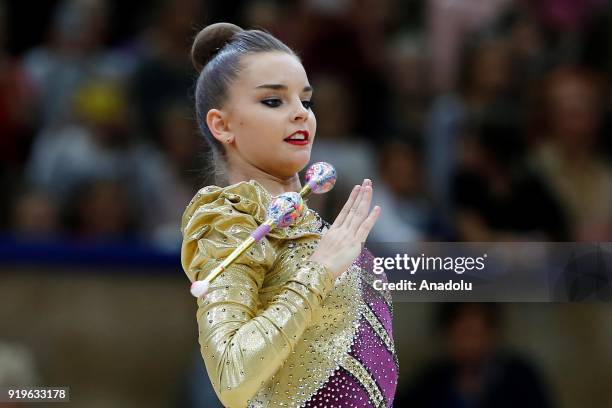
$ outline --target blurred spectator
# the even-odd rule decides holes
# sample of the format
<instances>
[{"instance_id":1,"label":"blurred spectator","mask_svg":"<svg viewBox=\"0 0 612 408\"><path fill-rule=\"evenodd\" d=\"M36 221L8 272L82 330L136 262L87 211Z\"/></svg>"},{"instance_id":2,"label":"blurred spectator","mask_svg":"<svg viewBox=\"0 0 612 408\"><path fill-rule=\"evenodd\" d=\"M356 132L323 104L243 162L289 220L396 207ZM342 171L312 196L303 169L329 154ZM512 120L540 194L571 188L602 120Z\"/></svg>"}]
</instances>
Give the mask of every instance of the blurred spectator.
<instances>
[{"instance_id":1,"label":"blurred spectator","mask_svg":"<svg viewBox=\"0 0 612 408\"><path fill-rule=\"evenodd\" d=\"M453 408L457 407L482 408L503 408L507 407L544 408L553 406L542 380L530 362L504 349L502 338L503 324L500 305L492 303L481 304L461 303L443 303L438 306L437 331L442 346L439 358L431 362L418 374L410 387L400 391L395 401L396 406L409 406L417 408Z\"/></svg>"},{"instance_id":2,"label":"blurred spectator","mask_svg":"<svg viewBox=\"0 0 612 408\"><path fill-rule=\"evenodd\" d=\"M28 176L35 186L52 195L62 207L68 204L67 199L75 194L78 188L91 180L104 179L120 180L130 187L128 191L130 201L139 211L144 231L149 231L156 226L165 204L166 189L162 156L156 149L140 140L135 133L132 116L120 84L112 82L102 82L94 81L79 88L75 96L75 111L80 121L39 135L34 147L28 170Z\"/></svg>"},{"instance_id":3,"label":"blurred spectator","mask_svg":"<svg viewBox=\"0 0 612 408\"><path fill-rule=\"evenodd\" d=\"M32 86L26 74L20 61L11 56L6 48L8 41L6 29L6 13L4 7L4 3L0 3L0 136L0 174L3 170L15 176L21 173L23 165L27 158L34 123L31 122L31 117L33 105L33 95Z\"/></svg>"},{"instance_id":4,"label":"blurred spectator","mask_svg":"<svg viewBox=\"0 0 612 408\"><path fill-rule=\"evenodd\" d=\"M13 232L19 236L30 239L35 238L51 238L59 234L61 229L59 217L59 210L54 200L48 195L40 191L31 189L24 192L15 199L11 219L12 224L11 228Z\"/></svg>"},{"instance_id":5,"label":"blurred spectator","mask_svg":"<svg viewBox=\"0 0 612 408\"><path fill-rule=\"evenodd\" d=\"M48 34L46 44L30 50L24 57L24 62L27 72L34 82L41 119L42 126L56 126L65 124L70 118L69 114L72 110L72 101L74 93L84 82L89 81L94 77L120 78L126 74L126 67L123 60L104 48L108 25L108 7L105 0L63 0L55 11Z\"/></svg>"},{"instance_id":6,"label":"blurred spectator","mask_svg":"<svg viewBox=\"0 0 612 408\"><path fill-rule=\"evenodd\" d=\"M194 27L202 23L202 2L195 0L161 0L157 5L152 17L147 26L139 36L138 45L140 56L140 60L129 81L130 93L146 135L159 139L161 111L170 103L177 100L183 100L193 93L193 85L196 73L189 58L190 54L191 40L195 34Z\"/></svg>"},{"instance_id":7,"label":"blurred spectator","mask_svg":"<svg viewBox=\"0 0 612 408\"><path fill-rule=\"evenodd\" d=\"M497 123L495 118L485 118L476 123L466 126L460 147L461 156L453 184L453 199L455 228L458 240L479 242L528 240L535 241L563 241L568 238L563 213L555 197L546 185L523 161L524 147L520 141L519 130L507 123Z\"/></svg>"},{"instance_id":8,"label":"blurred spectator","mask_svg":"<svg viewBox=\"0 0 612 408\"><path fill-rule=\"evenodd\" d=\"M282 9L278 1L271 0L253 0L246 3L242 11L242 18L245 27L261 29L272 31L276 28L277 24L282 18Z\"/></svg>"},{"instance_id":9,"label":"blurred spectator","mask_svg":"<svg viewBox=\"0 0 612 408\"><path fill-rule=\"evenodd\" d=\"M533 85L532 81L542 74L552 58L551 51L546 48L546 39L543 28L539 25L534 11L529 7L512 7L498 22L498 29L505 33L508 39L510 52L512 57L512 67L515 81L518 86L513 90L515 95L522 98L524 93Z\"/></svg>"},{"instance_id":10,"label":"blurred spectator","mask_svg":"<svg viewBox=\"0 0 612 408\"><path fill-rule=\"evenodd\" d=\"M544 140L531 157L533 164L540 175L551 187L561 203L569 224L572 240L585 241L608 241L612 236L612 168L598 153L599 134L602 110L602 83L597 75L585 69L563 66L554 70L546 77L541 89L543 96L541 107L542 111L535 130Z\"/></svg>"},{"instance_id":11,"label":"blurred spectator","mask_svg":"<svg viewBox=\"0 0 612 408\"><path fill-rule=\"evenodd\" d=\"M427 12L427 33L430 52L430 71L432 79L433 90L439 92L445 92L454 88L459 76L460 54L466 43L466 39L475 33L488 28L495 23L496 20L506 9L511 0L489 0L485 2L478 0L429 0Z\"/></svg>"},{"instance_id":12,"label":"blurred spectator","mask_svg":"<svg viewBox=\"0 0 612 408\"><path fill-rule=\"evenodd\" d=\"M347 26L351 28L362 57L366 66L372 69L373 72L381 73L385 50L381 45L385 43L387 38L394 33L399 23L398 19L400 15L398 12L399 4L398 0L352 0L347 3L346 11L343 17L347 24Z\"/></svg>"},{"instance_id":13,"label":"blurred spectator","mask_svg":"<svg viewBox=\"0 0 612 408\"><path fill-rule=\"evenodd\" d=\"M423 128L430 104L430 85L426 70L426 47L422 40L416 35L403 34L391 40L386 52L385 77L388 87L391 92L386 122L391 126L394 132L402 134Z\"/></svg>"},{"instance_id":14,"label":"blurred spectator","mask_svg":"<svg viewBox=\"0 0 612 408\"><path fill-rule=\"evenodd\" d=\"M543 0L538 2L533 2L533 8L539 19L540 25L546 29L551 43L549 49L553 51L555 63L559 64L566 63L582 63L584 48L588 33L588 28L596 18L598 14L611 4L606 0L584 0L580 1L570 0Z\"/></svg>"},{"instance_id":15,"label":"blurred spectator","mask_svg":"<svg viewBox=\"0 0 612 408\"><path fill-rule=\"evenodd\" d=\"M311 162L326 161L333 164L338 174L338 180L333 190L323 195L311 196L308 201L321 211L322 217L331 222L337 215L354 185L361 184L365 177L376 181L375 155L371 146L363 137L353 131L356 119L353 101L347 84L338 77L327 75L315 76L311 81L315 90L313 95L314 111L317 118L317 132L311 155Z\"/></svg>"},{"instance_id":16,"label":"blurred spectator","mask_svg":"<svg viewBox=\"0 0 612 408\"><path fill-rule=\"evenodd\" d=\"M160 134L160 145L163 153L160 173L157 181L163 194L160 198L164 201L160 206L160 211L157 215L152 238L158 245L174 249L179 248L181 240L180 230L176 226L180 224L180 220L186 204L190 201L197 190L203 186L201 182L201 172L202 164L198 153L203 149L200 137L194 124L192 111L181 102L168 105L161 113Z\"/></svg>"},{"instance_id":17,"label":"blurred spectator","mask_svg":"<svg viewBox=\"0 0 612 408\"><path fill-rule=\"evenodd\" d=\"M461 128L468 117L478 117L492 114L508 116L508 122L512 121L517 109L514 101L507 97L513 80L510 68L510 51L507 39L494 35L485 35L475 36L473 41L466 46L460 69L460 81L456 92L438 97L433 104L426 128L426 161L428 182L435 202L442 209L443 223L450 227L453 212L450 194L452 175L457 164L457 155L461 134Z\"/></svg>"},{"instance_id":18,"label":"blurred spectator","mask_svg":"<svg viewBox=\"0 0 612 408\"><path fill-rule=\"evenodd\" d=\"M373 191L372 202L376 205L380 205L382 210L377 222L369 235L371 240L379 242L410 242L424 239L431 234L434 212L433 207L426 194L422 169L422 159L420 146L414 139L409 142L401 140L387 141L379 150L378 162L379 172L378 182Z\"/></svg>"},{"instance_id":19,"label":"blurred spectator","mask_svg":"<svg viewBox=\"0 0 612 408\"><path fill-rule=\"evenodd\" d=\"M320 27L325 19L326 13L322 13L310 0L299 0L294 2L275 2L275 6L281 14L271 27L266 27L275 35L293 49L297 51L300 56L309 75L314 75L315 73L309 63L304 60L304 51L312 45L322 33L318 30L312 30L311 27ZM252 7L246 6L244 13L245 22L253 21L253 17ZM342 10L345 6L345 2L340 1L333 3ZM332 12L334 15L338 13ZM325 2L331 4L331 2Z\"/></svg>"},{"instance_id":20,"label":"blurred spectator","mask_svg":"<svg viewBox=\"0 0 612 408\"><path fill-rule=\"evenodd\" d=\"M559 31L564 31L575 32L583 29L586 25L603 6L607 5L607 0L541 0L535 4L538 11L544 23Z\"/></svg>"},{"instance_id":21,"label":"blurred spectator","mask_svg":"<svg viewBox=\"0 0 612 408\"><path fill-rule=\"evenodd\" d=\"M589 25L585 27L583 54L585 64L598 70L605 73L608 78L612 75L612 7L609 6L601 10L602 12L597 14Z\"/></svg>"},{"instance_id":22,"label":"blurred spectator","mask_svg":"<svg viewBox=\"0 0 612 408\"><path fill-rule=\"evenodd\" d=\"M578 115L570 107L562 120L544 120L538 115L529 134L535 144L510 152L524 141L524 112L544 110L537 99L530 99L535 78L558 59L581 57L583 50L596 66L609 67L605 53L611 42L604 38L611 10L603 0L526 2L518 1L432 0L418 6L393 0L293 1L260 0L213 4L195 0L159 1L137 21L128 17L110 20L120 12L135 9L105 0L61 0L39 11L52 14L36 21L50 20L43 42L38 39L42 32L34 30L28 39L6 38L22 31L0 25L0 225L26 235L61 232L56 213L62 214L83 185L105 179L125 186L129 206L140 215L136 231L167 248L177 248L177 221L191 193L207 181L198 155L201 150L188 103L195 74L188 57L191 40L198 26L228 18L244 26L268 29L297 49L315 87L314 101L319 127L311 159L331 161L339 171L339 183L329 195L310 197L310 204L331 222L352 186L368 176L380 187L378 203L385 207L379 229L408 240L433 234L444 239L583 239L609 236L611 217L605 216L612 195L606 161L587 148L586 166L577 171L577 157L562 158L565 122L592 121L597 129L575 137L585 145L611 127L600 126L600 110L612 111L611 103L595 102ZM423 152L408 139L384 149L386 135L423 134ZM17 7L0 8L0 21L16 14ZM403 219L382 224L393 213ZM16 55L31 42L41 45ZM422 163L425 181L421 183L418 167ZM32 182L32 191L20 190ZM589 31L598 20L599 30ZM391 226L405 235L391 233ZM496 125L484 124L492 117ZM434 209L423 214L425 205ZM595 142L612 145L607 139Z\"/></svg>"},{"instance_id":23,"label":"blurred spectator","mask_svg":"<svg viewBox=\"0 0 612 408\"><path fill-rule=\"evenodd\" d=\"M129 200L126 187L119 182L108 179L93 179L82 183L74 192L69 204L66 208L66 220L72 236L82 240L106 240L132 238L137 231L137 212Z\"/></svg>"}]
</instances>

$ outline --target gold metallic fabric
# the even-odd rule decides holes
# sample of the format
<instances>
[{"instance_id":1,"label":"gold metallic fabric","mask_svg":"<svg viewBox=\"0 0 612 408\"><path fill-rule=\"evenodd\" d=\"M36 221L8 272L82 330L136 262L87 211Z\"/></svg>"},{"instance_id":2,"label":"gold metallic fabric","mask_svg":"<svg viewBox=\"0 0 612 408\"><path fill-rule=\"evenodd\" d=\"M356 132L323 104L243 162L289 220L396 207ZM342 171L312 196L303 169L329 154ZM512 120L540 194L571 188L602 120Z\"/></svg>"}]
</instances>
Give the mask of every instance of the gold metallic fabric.
<instances>
[{"instance_id":1,"label":"gold metallic fabric","mask_svg":"<svg viewBox=\"0 0 612 408\"><path fill-rule=\"evenodd\" d=\"M360 268L354 265L337 279L322 265L308 260L320 239L321 218L313 210L306 208L305 213L294 225L284 229L277 228L243 254L224 272L211 282L210 291L204 299L198 299L197 318L201 351L209 377L220 401L227 407L298 407L316 393L340 365L346 366L347 357L355 338L359 319L367 307L361 294ZM183 241L181 259L183 268L191 281L202 279L256 229L265 219L266 209L272 197L258 181L252 180L225 187L208 186L198 192L186 209L182 222Z\"/></svg>"}]
</instances>

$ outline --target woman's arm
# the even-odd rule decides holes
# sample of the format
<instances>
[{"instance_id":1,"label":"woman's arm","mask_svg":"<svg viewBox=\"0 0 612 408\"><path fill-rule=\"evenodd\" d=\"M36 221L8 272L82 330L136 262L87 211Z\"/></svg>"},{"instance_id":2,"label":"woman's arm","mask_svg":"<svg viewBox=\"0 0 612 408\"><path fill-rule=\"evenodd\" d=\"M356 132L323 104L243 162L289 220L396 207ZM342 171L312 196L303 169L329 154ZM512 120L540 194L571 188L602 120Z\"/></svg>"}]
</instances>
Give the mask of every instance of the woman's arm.
<instances>
[{"instance_id":1,"label":"woman's arm","mask_svg":"<svg viewBox=\"0 0 612 408\"><path fill-rule=\"evenodd\" d=\"M205 301L201 303L197 313L201 351L212 383L222 403L229 407L245 407L248 400L254 396L283 363L310 323L313 309L318 308L332 285L331 273L319 267L306 265L298 271L294 279L286 284L275 299L262 309L258 310L258 292L263 276L258 269L239 264L228 268L215 282Z\"/></svg>"},{"instance_id":2,"label":"woman's arm","mask_svg":"<svg viewBox=\"0 0 612 408\"><path fill-rule=\"evenodd\" d=\"M310 323L313 310L319 307L333 286L333 275L322 264L310 261L296 263L291 279L283 286L276 297L266 305L260 305L259 294L266 273L271 267L276 257L276 251L264 237L212 282L208 295L198 302L197 318L201 351L212 384L221 402L228 407L245 407L249 399L253 397L284 362ZM200 280L229 254L257 225L252 217L241 214L228 223L228 213L221 208L216 217L207 217L205 225L204 232L195 233L196 240L190 240L189 224L184 232L183 265L191 280Z\"/></svg>"}]
</instances>

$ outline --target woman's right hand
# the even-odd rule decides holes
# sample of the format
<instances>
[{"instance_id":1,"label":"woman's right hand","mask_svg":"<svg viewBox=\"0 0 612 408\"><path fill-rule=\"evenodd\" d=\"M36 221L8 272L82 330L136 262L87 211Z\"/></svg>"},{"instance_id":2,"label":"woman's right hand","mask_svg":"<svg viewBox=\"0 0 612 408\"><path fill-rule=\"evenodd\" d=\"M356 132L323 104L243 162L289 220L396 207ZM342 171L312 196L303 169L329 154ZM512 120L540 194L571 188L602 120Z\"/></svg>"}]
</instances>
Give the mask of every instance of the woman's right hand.
<instances>
[{"instance_id":1,"label":"woman's right hand","mask_svg":"<svg viewBox=\"0 0 612 408\"><path fill-rule=\"evenodd\" d=\"M354 187L346 203L330 228L322 237L310 260L321 263L331 271L335 279L346 271L360 253L362 246L380 214L380 207L376 206L369 212L372 195L372 184L369 179L365 179L362 185Z\"/></svg>"}]
</instances>

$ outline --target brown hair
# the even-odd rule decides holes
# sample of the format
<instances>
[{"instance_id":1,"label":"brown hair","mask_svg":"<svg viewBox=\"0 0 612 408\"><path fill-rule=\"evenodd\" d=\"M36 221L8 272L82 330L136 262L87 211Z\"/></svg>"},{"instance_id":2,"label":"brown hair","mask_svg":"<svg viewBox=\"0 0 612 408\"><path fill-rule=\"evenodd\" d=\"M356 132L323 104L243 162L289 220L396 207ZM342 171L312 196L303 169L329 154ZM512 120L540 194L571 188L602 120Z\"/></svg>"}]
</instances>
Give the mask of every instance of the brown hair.
<instances>
[{"instance_id":1,"label":"brown hair","mask_svg":"<svg viewBox=\"0 0 612 408\"><path fill-rule=\"evenodd\" d=\"M530 112L528 134L530 143L537 144L543 141L549 135L554 119L551 113L552 100L551 95L552 90L561 83L568 81L578 81L585 86L588 87L596 101L601 105L604 96L602 89L605 89L605 80L599 73L583 66L569 65L561 65L553 68L542 77L539 82L533 88L530 98L530 103L531 107Z\"/></svg>"},{"instance_id":2,"label":"brown hair","mask_svg":"<svg viewBox=\"0 0 612 408\"><path fill-rule=\"evenodd\" d=\"M194 67L200 72L197 81L195 93L195 103L197 123L210 152L205 171L209 174L214 174L214 182L219 185L227 185L226 170L226 159L224 147L212 134L206 123L206 115L210 109L222 107L226 100L229 87L242 70L241 59L245 55L257 53L277 51L284 52L297 57L295 52L271 34L260 30L245 30L233 24L227 23L217 23L208 26L201 30L195 37L191 52L191 57Z\"/></svg>"}]
</instances>

